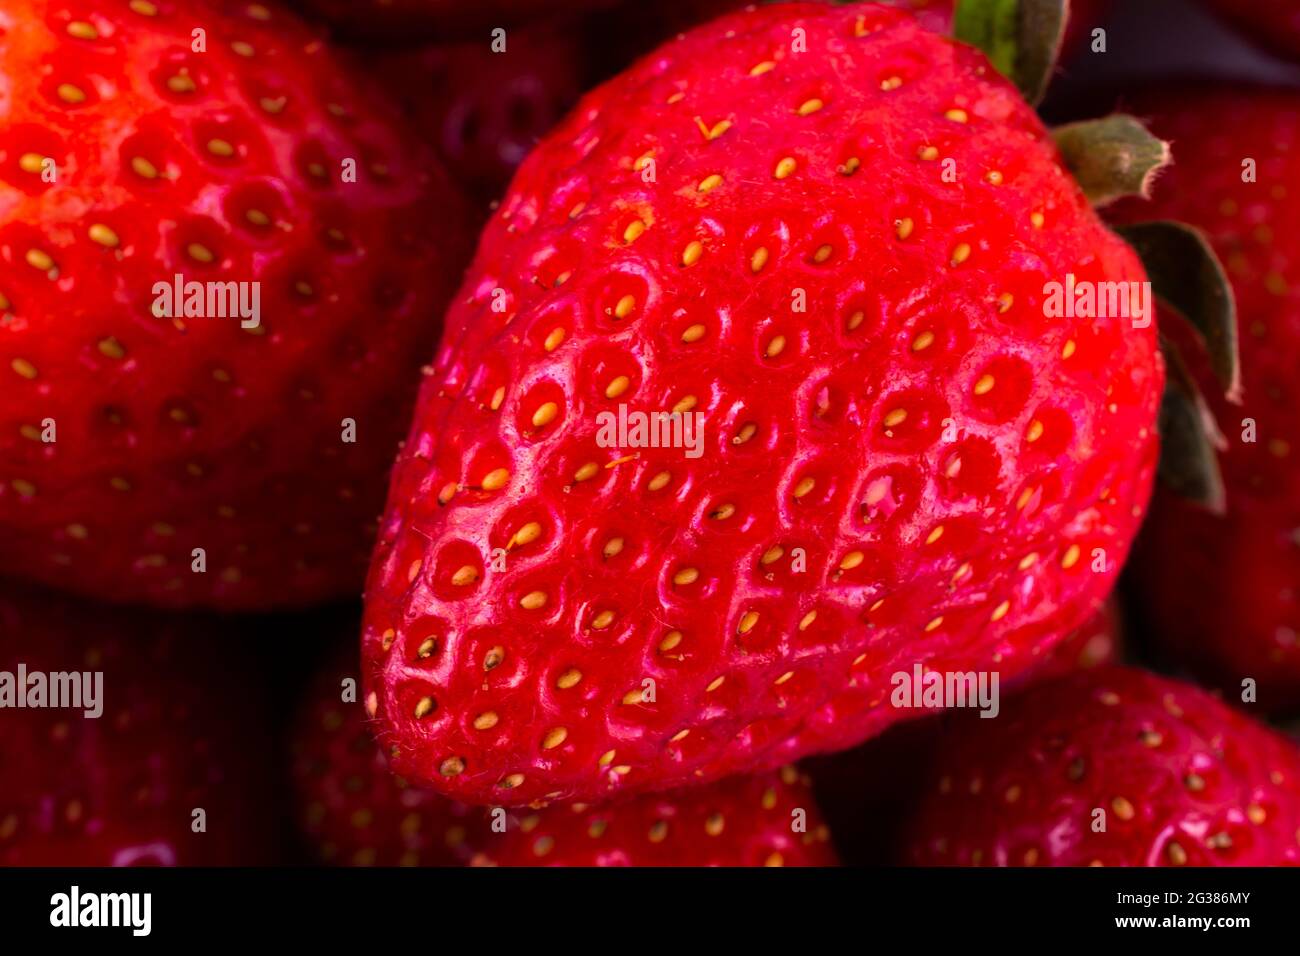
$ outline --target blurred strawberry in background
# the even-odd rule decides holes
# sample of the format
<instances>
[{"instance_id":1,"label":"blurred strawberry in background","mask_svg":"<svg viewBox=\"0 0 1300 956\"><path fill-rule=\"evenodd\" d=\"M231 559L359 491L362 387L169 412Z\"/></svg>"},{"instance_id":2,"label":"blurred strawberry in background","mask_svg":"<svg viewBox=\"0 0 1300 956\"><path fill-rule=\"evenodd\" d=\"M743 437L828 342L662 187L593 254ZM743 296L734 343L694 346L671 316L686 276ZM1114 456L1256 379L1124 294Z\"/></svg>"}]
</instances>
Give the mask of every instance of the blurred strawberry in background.
<instances>
[{"instance_id":1,"label":"blurred strawberry in background","mask_svg":"<svg viewBox=\"0 0 1300 956\"><path fill-rule=\"evenodd\" d=\"M6 586L0 593L0 764L0 866L244 865L276 862L278 817L268 699L257 658L229 625L213 619L111 609L49 593ZM28 691L54 673L101 672L100 717L86 717L86 707L18 708L14 696L20 666L26 671Z\"/></svg>"},{"instance_id":2,"label":"blurred strawberry in background","mask_svg":"<svg viewBox=\"0 0 1300 956\"><path fill-rule=\"evenodd\" d=\"M1300 470L1300 421L1296 371L1300 366L1300 245L1293 226L1300 218L1300 93L1247 87L1233 89L1192 86L1127 98L1131 110L1149 117L1155 134L1172 141L1179 161L1156 183L1152 202L1126 201L1111 214L1118 221L1159 218L1184 221L1204 230L1225 264L1236 295L1243 381L1241 404L1214 397L1212 407L1227 444L1219 458L1226 490L1226 515L1215 515L1160 491L1129 571L1137 601L1143 607L1171 663L1191 668L1200 680L1223 689L1230 700L1241 700L1244 680L1255 682L1258 706L1273 713L1300 712ZM1194 363L1207 396L1221 395L1204 357Z\"/></svg>"}]
</instances>

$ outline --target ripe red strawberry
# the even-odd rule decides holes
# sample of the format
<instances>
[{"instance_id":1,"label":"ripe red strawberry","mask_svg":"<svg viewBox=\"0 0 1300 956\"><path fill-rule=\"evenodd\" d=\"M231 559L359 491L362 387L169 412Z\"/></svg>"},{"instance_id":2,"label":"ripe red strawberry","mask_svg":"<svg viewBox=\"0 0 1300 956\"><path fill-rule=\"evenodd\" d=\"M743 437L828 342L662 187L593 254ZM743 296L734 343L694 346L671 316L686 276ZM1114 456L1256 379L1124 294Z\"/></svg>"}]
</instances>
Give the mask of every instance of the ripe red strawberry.
<instances>
[{"instance_id":1,"label":"ripe red strawberry","mask_svg":"<svg viewBox=\"0 0 1300 956\"><path fill-rule=\"evenodd\" d=\"M463 212L430 155L382 108L363 78L342 69L329 49L288 15L256 4L126 3L66 5L49 0L16 0L0 13L0 182L0 375L6 400L0 418L0 570L115 600L239 608L310 602L357 587L386 468L401 436L397 430L461 261ZM167 316L164 291L178 274L188 282L238 283L250 312L256 287L261 319ZM195 29L207 46L193 52Z\"/></svg>"},{"instance_id":2,"label":"ripe red strawberry","mask_svg":"<svg viewBox=\"0 0 1300 956\"><path fill-rule=\"evenodd\" d=\"M299 824L315 855L324 862L351 865L453 866L458 864L603 866L608 865L833 865L835 860L807 781L791 768L753 778L734 778L717 785L596 808L575 803L497 816L483 808L471 808L410 785L391 773L364 720L360 705L345 701L343 682L355 675L355 667L339 657L318 675L302 702L293 733L293 771Z\"/></svg>"},{"instance_id":3,"label":"ripe red strawberry","mask_svg":"<svg viewBox=\"0 0 1300 956\"><path fill-rule=\"evenodd\" d=\"M490 836L488 813L480 808L467 808L430 791L415 788L391 773L365 722L360 703L344 700L344 680L356 680L356 663L338 654L318 674L304 694L294 721L291 739L291 768L295 797L294 816L313 856L325 863L358 866L452 866L466 864Z\"/></svg>"},{"instance_id":4,"label":"ripe red strawberry","mask_svg":"<svg viewBox=\"0 0 1300 956\"><path fill-rule=\"evenodd\" d=\"M267 703L239 639L217 622L103 608L36 591L23 595L7 586L0 598L0 853L2 866L243 865L274 862L275 802L272 798L271 747L266 743ZM95 707L49 708L17 708L21 664L30 702L38 682L52 688L51 673L101 672ZM194 832L196 808L205 811L204 832ZM87 710L102 710L99 717L85 717Z\"/></svg>"},{"instance_id":5,"label":"ripe red strawberry","mask_svg":"<svg viewBox=\"0 0 1300 956\"><path fill-rule=\"evenodd\" d=\"M1005 704L1000 718L954 720L934 760L932 790L920 807L909 833L907 862L929 865L1300 865L1300 750L1280 734L1239 714L1199 689L1137 670L1106 667L1039 684Z\"/></svg>"},{"instance_id":6,"label":"ripe red strawberry","mask_svg":"<svg viewBox=\"0 0 1300 956\"><path fill-rule=\"evenodd\" d=\"M528 158L485 234L398 466L369 587L364 639L370 709L399 772L468 802L513 803L666 789L775 766L808 752L848 747L906 716L887 705L890 675L919 663L941 671L997 668L1008 680L1085 619L1111 584L1146 504L1155 456L1154 417L1164 378L1153 332L1120 319L1045 319L1046 282L1143 279L1134 253L1101 225L1061 166L1035 115L978 52L930 33L892 7L786 4L739 12L689 33L594 93ZM698 459L679 448L602 448L597 415L691 410L704 416L705 439Z\"/></svg>"},{"instance_id":7,"label":"ripe red strawberry","mask_svg":"<svg viewBox=\"0 0 1300 956\"><path fill-rule=\"evenodd\" d=\"M1300 244L1291 225L1300 217L1300 196L1294 186L1300 173L1300 94L1267 90L1216 91L1196 88L1150 95L1135 102L1136 111L1151 116L1156 134L1173 139L1180 160L1156 185L1153 202L1124 204L1116 209L1116 219L1165 218L1187 222L1205 231L1226 267L1237 298L1244 402L1239 406L1220 400L1212 405L1228 443L1220 461L1226 492L1226 514L1218 517L1162 493L1143 537L1142 549L1133 564L1137 592L1171 655L1231 697L1240 700L1243 679L1258 683L1258 704L1271 711L1300 710L1300 478L1294 463L1300 455L1300 420L1294 370L1300 365ZM1247 159L1257 165L1253 182L1243 182ZM1203 377L1207 394L1215 392L1207 369Z\"/></svg>"},{"instance_id":8,"label":"ripe red strawberry","mask_svg":"<svg viewBox=\"0 0 1300 956\"><path fill-rule=\"evenodd\" d=\"M520 162L538 141L569 109L581 93L584 54L572 25L565 27L540 27L509 31L504 52L494 53L486 38L472 42L433 45L406 51L379 51L367 57L370 65L411 118L414 127L434 146L457 182L483 205L500 196Z\"/></svg>"},{"instance_id":9,"label":"ripe red strawberry","mask_svg":"<svg viewBox=\"0 0 1300 956\"><path fill-rule=\"evenodd\" d=\"M1300 6L1293 0L1252 0L1248 3L1243 3L1238 0L1209 0L1209 5L1224 18L1244 30L1253 38L1271 50L1294 57L1300 55Z\"/></svg>"},{"instance_id":10,"label":"ripe red strawberry","mask_svg":"<svg viewBox=\"0 0 1300 956\"><path fill-rule=\"evenodd\" d=\"M642 795L626 802L593 807L585 804L555 805L539 811L522 811L509 819L505 830L474 860L477 864L575 866L834 866L837 860L814 800L809 780L792 766L781 770L752 777L737 777L709 786L661 794Z\"/></svg>"}]
</instances>

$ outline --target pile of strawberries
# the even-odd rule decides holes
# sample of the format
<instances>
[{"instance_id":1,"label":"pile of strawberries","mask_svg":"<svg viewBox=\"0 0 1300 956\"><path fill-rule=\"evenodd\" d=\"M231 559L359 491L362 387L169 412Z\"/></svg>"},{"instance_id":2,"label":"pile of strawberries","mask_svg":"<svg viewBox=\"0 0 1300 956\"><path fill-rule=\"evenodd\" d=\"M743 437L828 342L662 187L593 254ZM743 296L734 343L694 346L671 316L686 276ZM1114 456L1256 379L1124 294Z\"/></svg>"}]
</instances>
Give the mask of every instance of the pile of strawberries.
<instances>
[{"instance_id":1,"label":"pile of strawberries","mask_svg":"<svg viewBox=\"0 0 1300 956\"><path fill-rule=\"evenodd\" d=\"M1062 70L1078 89L1107 51L1109 3L991 0L791 3L477 0L7 0L0 13L0 865L252 864L309 859L344 865L1300 865L1300 745L1282 729L1300 710L1300 449L1300 244L1300 91L1235 83L1139 82L1052 131L1035 107ZM1286 3L1215 6L1282 56L1300 54L1300 23ZM103 676L97 717L57 701L54 674Z\"/></svg>"}]
</instances>

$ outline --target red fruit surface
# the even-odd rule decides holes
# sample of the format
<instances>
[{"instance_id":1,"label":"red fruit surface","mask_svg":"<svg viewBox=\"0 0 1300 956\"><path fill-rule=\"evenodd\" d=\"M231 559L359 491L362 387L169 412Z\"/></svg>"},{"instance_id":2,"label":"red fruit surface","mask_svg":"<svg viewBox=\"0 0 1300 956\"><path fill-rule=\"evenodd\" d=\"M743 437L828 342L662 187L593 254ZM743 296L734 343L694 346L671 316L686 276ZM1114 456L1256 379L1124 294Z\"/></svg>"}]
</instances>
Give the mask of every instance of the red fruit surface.
<instances>
[{"instance_id":1,"label":"red fruit surface","mask_svg":"<svg viewBox=\"0 0 1300 956\"><path fill-rule=\"evenodd\" d=\"M555 805L539 811L523 811L509 818L506 829L474 862L493 865L608 866L832 866L837 863L827 829L815 804L809 779L791 766L753 777L737 777L708 786L661 794L642 795L626 802L593 807L583 804Z\"/></svg>"},{"instance_id":2,"label":"red fruit surface","mask_svg":"<svg viewBox=\"0 0 1300 956\"><path fill-rule=\"evenodd\" d=\"M433 159L378 102L383 99L288 14L253 5L93 3L73 7L50 0L15 0L0 12L0 339L0 571L114 600L238 608L311 602L358 587L400 426L462 262L464 213ZM261 325L245 330L238 318L159 317L154 288L179 274L188 281L260 283ZM191 30L205 29L206 53L191 52ZM356 161L356 182L343 182L343 162ZM206 572L192 572L195 548L203 548ZM355 423L355 442L343 440L347 419Z\"/></svg>"},{"instance_id":3,"label":"red fruit surface","mask_svg":"<svg viewBox=\"0 0 1300 956\"><path fill-rule=\"evenodd\" d=\"M0 715L0 866L250 865L275 862L272 749L266 738L267 700L245 646L223 624L197 616L185 618L111 609L38 591L22 594L8 586L0 596L0 670L6 683L16 679L20 662L28 673L102 671L101 717L86 718L84 708L17 709L9 700ZM206 832L192 832L194 809L206 811Z\"/></svg>"},{"instance_id":4,"label":"red fruit surface","mask_svg":"<svg viewBox=\"0 0 1300 956\"><path fill-rule=\"evenodd\" d=\"M999 669L1007 680L1087 618L1111 584L1146 505L1156 453L1154 418L1164 376L1153 333L1120 319L1045 319L1046 282L1143 279L1134 253L1098 222L1032 112L978 52L922 30L909 15L888 7L788 4L739 13L691 32L594 93L529 157L485 233L396 471L370 582L364 638L369 708L400 772L470 803L517 803L665 789L780 765L805 753L850 747L904 716L887 705L890 675L919 663L936 670ZM620 449L598 444L598 413L687 409L705 416L700 458L679 447ZM806 30L807 53L790 53L793 28Z\"/></svg>"},{"instance_id":5,"label":"red fruit surface","mask_svg":"<svg viewBox=\"0 0 1300 956\"><path fill-rule=\"evenodd\" d=\"M1114 215L1119 220L1162 218L1184 221L1205 230L1227 270L1237 299L1244 402L1236 406L1216 397L1211 404L1228 443L1220 461L1226 487L1227 513L1221 518L1161 492L1132 566L1138 595L1171 657L1238 700L1244 679L1256 681L1259 705L1273 712L1300 710L1300 469L1300 396L1295 377L1300 364L1300 243L1293 226L1300 218L1300 94L1276 90L1217 91L1192 88L1141 96L1128 105L1136 114L1150 117L1155 134L1172 140L1178 161L1156 184L1153 201L1120 205ZM1189 352L1207 396L1217 394L1206 363ZM1243 163L1249 158L1257 164L1256 182L1243 182Z\"/></svg>"},{"instance_id":6,"label":"red fruit surface","mask_svg":"<svg viewBox=\"0 0 1300 956\"><path fill-rule=\"evenodd\" d=\"M1247 32L1249 36L1275 52L1294 57L1300 56L1300 5L1293 0L1250 0L1244 3L1239 0L1208 0L1210 7L1230 22Z\"/></svg>"},{"instance_id":7,"label":"red fruit surface","mask_svg":"<svg viewBox=\"0 0 1300 956\"><path fill-rule=\"evenodd\" d=\"M484 206L501 195L518 165L537 142L577 100L582 88L584 53L573 28L538 28L510 31L504 52L493 53L489 40L434 45L407 51L386 51L369 54L369 62L386 89L403 106L417 131L436 148L455 180Z\"/></svg>"},{"instance_id":8,"label":"red fruit surface","mask_svg":"<svg viewBox=\"0 0 1300 956\"><path fill-rule=\"evenodd\" d=\"M911 826L906 862L923 865L1188 866L1300 864L1300 750L1282 735L1236 712L1198 688L1137 670L1105 667L1042 683L1005 703L1000 717L988 720L969 715L949 728L934 759L930 789ZM1105 832L1094 830L1098 808L1105 813Z\"/></svg>"},{"instance_id":9,"label":"red fruit surface","mask_svg":"<svg viewBox=\"0 0 1300 956\"><path fill-rule=\"evenodd\" d=\"M336 654L314 678L300 702L291 732L291 770L295 799L294 817L312 856L323 863L354 866L453 866L466 864L490 835L488 811L458 804L432 792L413 787L391 772L368 727L360 703L344 699L344 681L357 679L357 662Z\"/></svg>"}]
</instances>

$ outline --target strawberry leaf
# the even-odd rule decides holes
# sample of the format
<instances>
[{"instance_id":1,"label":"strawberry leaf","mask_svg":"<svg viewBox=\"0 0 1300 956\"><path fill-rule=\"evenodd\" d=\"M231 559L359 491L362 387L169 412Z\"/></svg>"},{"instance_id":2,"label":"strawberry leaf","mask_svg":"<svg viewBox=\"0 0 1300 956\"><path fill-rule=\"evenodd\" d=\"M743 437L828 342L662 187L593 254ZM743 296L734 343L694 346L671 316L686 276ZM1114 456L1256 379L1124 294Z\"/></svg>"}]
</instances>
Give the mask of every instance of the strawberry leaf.
<instances>
[{"instance_id":1,"label":"strawberry leaf","mask_svg":"<svg viewBox=\"0 0 1300 956\"><path fill-rule=\"evenodd\" d=\"M1162 337L1161 346L1165 357L1168 375L1159 415L1161 446L1158 476L1171 491L1201 505L1216 515L1224 515L1226 508L1226 495L1215 449L1226 444L1204 399L1175 346Z\"/></svg>"},{"instance_id":2,"label":"strawberry leaf","mask_svg":"<svg viewBox=\"0 0 1300 956\"><path fill-rule=\"evenodd\" d=\"M1136 119L1123 113L1104 118L1067 124L1053 130L1053 136L1067 166L1092 204L1099 207L1128 196L1148 197L1156 175L1171 163L1169 144L1155 137Z\"/></svg>"},{"instance_id":3,"label":"strawberry leaf","mask_svg":"<svg viewBox=\"0 0 1300 956\"><path fill-rule=\"evenodd\" d=\"M1202 233L1186 224L1160 221L1118 227L1117 231L1135 248L1145 265L1156 296L1193 327L1210 356L1213 370L1230 402L1240 403L1241 375L1238 347L1235 298L1224 268Z\"/></svg>"},{"instance_id":4,"label":"strawberry leaf","mask_svg":"<svg viewBox=\"0 0 1300 956\"><path fill-rule=\"evenodd\" d=\"M1016 85L1029 103L1036 104L1042 99L1060 52L1069 10L1068 0L959 0L954 15L954 37L984 51L996 68Z\"/></svg>"}]
</instances>

